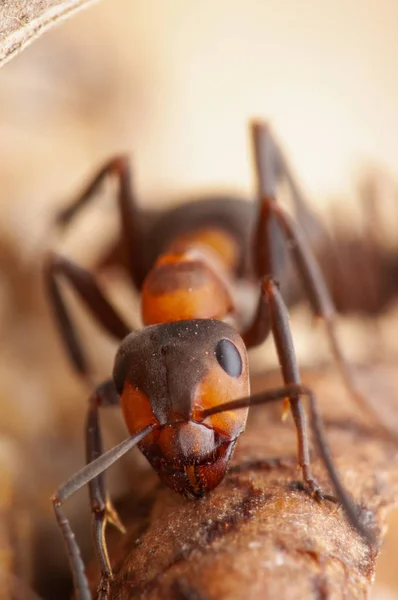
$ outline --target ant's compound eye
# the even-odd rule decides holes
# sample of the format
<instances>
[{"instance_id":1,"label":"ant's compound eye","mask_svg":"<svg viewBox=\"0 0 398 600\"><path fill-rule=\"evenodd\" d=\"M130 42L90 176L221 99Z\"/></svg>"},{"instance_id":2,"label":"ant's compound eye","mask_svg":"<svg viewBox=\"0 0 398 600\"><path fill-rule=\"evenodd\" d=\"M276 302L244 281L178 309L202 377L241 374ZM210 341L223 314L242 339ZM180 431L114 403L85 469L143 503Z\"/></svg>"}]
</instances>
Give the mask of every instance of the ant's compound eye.
<instances>
[{"instance_id":1,"label":"ant's compound eye","mask_svg":"<svg viewBox=\"0 0 398 600\"><path fill-rule=\"evenodd\" d=\"M226 339L221 339L217 344L215 352L215 355L219 364L222 368L229 376L234 377L239 377L242 372L242 360L238 350L234 344L230 340Z\"/></svg>"}]
</instances>

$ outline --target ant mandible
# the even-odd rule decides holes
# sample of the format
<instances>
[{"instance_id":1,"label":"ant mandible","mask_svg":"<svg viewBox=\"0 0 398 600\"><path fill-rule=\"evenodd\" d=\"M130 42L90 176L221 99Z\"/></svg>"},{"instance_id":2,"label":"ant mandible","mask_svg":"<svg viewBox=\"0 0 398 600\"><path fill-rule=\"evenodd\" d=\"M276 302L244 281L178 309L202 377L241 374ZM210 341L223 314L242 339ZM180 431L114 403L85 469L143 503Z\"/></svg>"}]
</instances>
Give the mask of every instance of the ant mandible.
<instances>
[{"instance_id":1,"label":"ant mandible","mask_svg":"<svg viewBox=\"0 0 398 600\"><path fill-rule=\"evenodd\" d=\"M107 300L92 274L67 259L55 254L50 255L45 266L46 285L57 324L70 361L79 375L90 381L90 368L62 295L59 278L67 280L102 327L121 342L114 364L113 377L98 387L90 397L86 429L86 457L89 464L58 489L52 499L56 516L67 548L77 596L81 600L90 600L91 596L78 545L61 505L70 496L88 482L93 522L93 538L101 570L98 599L105 600L109 597L112 572L105 542L105 529L107 522L122 526L105 490L103 472L136 444L165 483L175 491L189 498L199 498L219 484L225 475L238 437L244 430L249 406L288 399L297 431L298 461L306 487L316 499L335 499L324 495L311 473L306 421L301 396L306 395L310 401L311 423L318 449L349 520L368 542L374 542L373 536L360 522L353 504L335 472L324 436L312 391L301 383L291 335L287 308L273 276L283 268L285 246L289 247L313 313L325 321L332 349L347 387L363 408L364 402L352 385L349 371L335 337L333 305L319 268L306 241L291 217L276 201L277 185L282 178L288 182L298 216L308 220L311 216L283 155L266 124L258 122L251 125L257 181L258 204L223 198L198 201L165 212L148 224L135 202L128 161L124 156L115 158L103 167L76 201L58 215L58 224L66 226L92 197L107 176L117 179L122 242L132 283L141 294L141 306L144 329L132 332ZM250 396L247 350L262 343L271 332L274 339L285 386ZM99 417L99 407L120 404L131 437L103 454ZM254 316L248 326L242 326L248 315L238 314L235 296L237 281L261 281L260 295Z\"/></svg>"}]
</instances>

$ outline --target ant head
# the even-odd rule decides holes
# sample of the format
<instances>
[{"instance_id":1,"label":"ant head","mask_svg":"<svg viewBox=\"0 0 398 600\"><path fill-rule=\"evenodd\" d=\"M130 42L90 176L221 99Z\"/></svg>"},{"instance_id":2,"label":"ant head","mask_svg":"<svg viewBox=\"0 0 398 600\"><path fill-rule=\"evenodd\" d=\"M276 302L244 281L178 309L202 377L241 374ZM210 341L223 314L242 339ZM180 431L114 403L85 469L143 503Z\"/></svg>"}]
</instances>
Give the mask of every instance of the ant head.
<instances>
[{"instance_id":1,"label":"ant head","mask_svg":"<svg viewBox=\"0 0 398 600\"><path fill-rule=\"evenodd\" d=\"M114 381L121 398L121 404L127 426L132 435L148 425L154 424L157 428L140 443L140 448L164 481L173 489L187 496L197 497L217 486L225 474L236 440L245 427L247 415L247 409L219 413L203 420L203 410L249 394L248 360L245 345L236 330L221 321L198 319L150 326L131 334L123 341L116 358L114 372Z\"/></svg>"}]
</instances>

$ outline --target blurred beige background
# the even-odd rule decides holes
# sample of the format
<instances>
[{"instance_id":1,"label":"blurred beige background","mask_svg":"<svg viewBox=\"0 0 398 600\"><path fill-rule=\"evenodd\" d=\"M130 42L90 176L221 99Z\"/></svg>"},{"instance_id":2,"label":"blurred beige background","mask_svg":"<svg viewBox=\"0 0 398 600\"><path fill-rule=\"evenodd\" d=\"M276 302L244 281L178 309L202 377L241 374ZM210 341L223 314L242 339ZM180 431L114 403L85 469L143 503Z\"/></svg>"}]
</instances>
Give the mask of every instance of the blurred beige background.
<instances>
[{"instance_id":1,"label":"blurred beige background","mask_svg":"<svg viewBox=\"0 0 398 600\"><path fill-rule=\"evenodd\" d=\"M312 197L323 197L350 191L353 171L365 162L377 162L394 172L398 158L396 129L398 89L396 77L398 5L394 2L281 2L273 6L254 0L235 2L216 0L198 3L172 0L131 2L116 0L91 7L40 40L1 72L2 146L11 160L21 161L31 141L35 139L34 165L25 165L47 184L73 168L69 178L78 181L98 160L121 147L133 151L139 187L146 196L194 186L228 186L249 190L251 183L247 152L245 121L254 114L270 118ZM21 137L18 156L2 145L19 132ZM75 155L65 165L65 147L72 141L76 143ZM20 92L18 103L12 95L17 85ZM23 135L30 126L28 139Z\"/></svg>"},{"instance_id":2,"label":"blurred beige background","mask_svg":"<svg viewBox=\"0 0 398 600\"><path fill-rule=\"evenodd\" d=\"M320 212L336 197L343 203L354 203L358 178L366 167L379 168L393 181L398 164L398 43L396 39L398 3L393 1L279 2L208 0L197 2L190 0L105 0L48 33L0 71L0 333L3 341L0 351L0 397L4 410L0 425L4 441L4 470L12 463L11 476L18 491L28 462L32 465L28 479L30 506L22 502L21 511L34 512L41 531L53 535L48 499L55 486L82 464L81 424L84 417L86 392L70 371L52 329L41 290L40 267L43 251L57 241L45 239L55 209L65 203L102 161L115 152L126 151L132 155L137 190L144 205L165 203L190 191L227 189L251 195L252 182L246 123L251 116L269 118L313 203ZM89 265L97 245L115 230L113 204L104 202L90 217L78 240L65 240L67 252ZM96 357L100 373L108 372L114 346L107 346ZM389 566L382 568L383 579L398 582L396 575ZM380 584L373 598L391 598ZM90 323L84 323L87 341L96 333Z\"/></svg>"}]
</instances>

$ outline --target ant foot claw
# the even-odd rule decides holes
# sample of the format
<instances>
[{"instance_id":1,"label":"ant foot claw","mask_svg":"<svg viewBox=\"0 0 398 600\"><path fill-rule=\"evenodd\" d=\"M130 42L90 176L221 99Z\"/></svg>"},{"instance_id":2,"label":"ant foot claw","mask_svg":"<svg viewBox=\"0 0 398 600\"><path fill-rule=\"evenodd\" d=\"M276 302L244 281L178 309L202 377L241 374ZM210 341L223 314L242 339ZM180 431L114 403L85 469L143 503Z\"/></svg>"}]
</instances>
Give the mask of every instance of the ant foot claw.
<instances>
[{"instance_id":1,"label":"ant foot claw","mask_svg":"<svg viewBox=\"0 0 398 600\"><path fill-rule=\"evenodd\" d=\"M323 500L325 497L320 487L314 479L307 479L306 483L309 489L309 491L311 495L315 500L319 502Z\"/></svg>"},{"instance_id":2,"label":"ant foot claw","mask_svg":"<svg viewBox=\"0 0 398 600\"><path fill-rule=\"evenodd\" d=\"M331 502L337 505L341 504L340 503L340 502L336 496L328 494L324 494L323 499L327 501Z\"/></svg>"},{"instance_id":3,"label":"ant foot claw","mask_svg":"<svg viewBox=\"0 0 398 600\"><path fill-rule=\"evenodd\" d=\"M110 592L110 584L112 577L113 576L105 575L101 577L99 585L97 589L97 600L109 600Z\"/></svg>"},{"instance_id":4,"label":"ant foot claw","mask_svg":"<svg viewBox=\"0 0 398 600\"><path fill-rule=\"evenodd\" d=\"M339 501L335 496L328 494L324 494L322 490L318 484L312 479L306 482L308 486L310 494L317 502L326 501L331 502L338 505Z\"/></svg>"}]
</instances>

